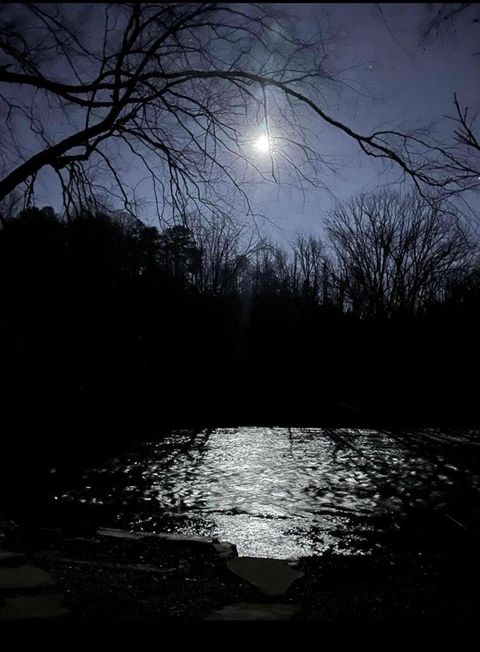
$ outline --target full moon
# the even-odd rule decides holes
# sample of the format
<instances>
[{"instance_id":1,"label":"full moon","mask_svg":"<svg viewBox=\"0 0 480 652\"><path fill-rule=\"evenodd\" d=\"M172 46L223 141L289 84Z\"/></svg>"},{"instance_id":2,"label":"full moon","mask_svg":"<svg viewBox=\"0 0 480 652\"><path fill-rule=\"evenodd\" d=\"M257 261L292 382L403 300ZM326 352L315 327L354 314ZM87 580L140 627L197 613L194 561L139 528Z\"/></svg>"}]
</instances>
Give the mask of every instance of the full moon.
<instances>
[{"instance_id":1,"label":"full moon","mask_svg":"<svg viewBox=\"0 0 480 652\"><path fill-rule=\"evenodd\" d=\"M270 141L267 135L265 134L261 134L256 140L254 144L257 150L262 153L268 153L270 150Z\"/></svg>"}]
</instances>

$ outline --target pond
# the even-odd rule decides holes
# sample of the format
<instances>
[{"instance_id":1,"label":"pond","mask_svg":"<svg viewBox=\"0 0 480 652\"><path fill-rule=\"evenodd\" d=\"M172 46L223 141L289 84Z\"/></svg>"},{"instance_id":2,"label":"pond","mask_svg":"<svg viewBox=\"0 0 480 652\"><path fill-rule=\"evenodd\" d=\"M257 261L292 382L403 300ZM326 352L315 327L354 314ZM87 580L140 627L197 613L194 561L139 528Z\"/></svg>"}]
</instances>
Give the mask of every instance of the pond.
<instances>
[{"instance_id":1,"label":"pond","mask_svg":"<svg viewBox=\"0 0 480 652\"><path fill-rule=\"evenodd\" d=\"M133 445L130 450L85 473L77 481L58 489L54 499L64 504L74 503L98 507L102 514L103 525L147 532L171 532L211 536L235 543L240 555L288 558L324 553L328 550L350 554L366 554L378 543L378 534L386 525L397 527L414 513L422 520L435 516L441 527L470 528L468 506L478 502L480 489L479 458L479 432L469 431L454 436L435 430L392 432L352 429L238 427L196 431L175 431L160 442L145 442Z\"/></svg>"}]
</instances>

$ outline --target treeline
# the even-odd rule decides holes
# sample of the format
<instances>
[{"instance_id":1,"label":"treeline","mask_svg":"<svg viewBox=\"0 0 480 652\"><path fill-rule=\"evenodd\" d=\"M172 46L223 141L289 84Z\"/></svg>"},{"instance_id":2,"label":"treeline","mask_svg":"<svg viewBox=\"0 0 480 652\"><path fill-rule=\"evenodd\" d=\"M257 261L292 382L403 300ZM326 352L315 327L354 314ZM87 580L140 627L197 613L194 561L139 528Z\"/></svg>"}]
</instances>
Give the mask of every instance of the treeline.
<instances>
[{"instance_id":1,"label":"treeline","mask_svg":"<svg viewBox=\"0 0 480 652\"><path fill-rule=\"evenodd\" d=\"M325 238L299 233L289 245L282 248L222 215L209 220L187 215L184 222L158 231L125 214L84 212L66 222L49 209L31 208L0 220L0 339L2 366L1 390L4 438L21 440L48 437L65 442L154 433L170 425L214 425L224 423L356 424L439 423L478 424L477 389L480 276L475 238L456 215L428 205L421 197L385 193L359 197L334 209L325 220Z\"/></svg>"}]
</instances>

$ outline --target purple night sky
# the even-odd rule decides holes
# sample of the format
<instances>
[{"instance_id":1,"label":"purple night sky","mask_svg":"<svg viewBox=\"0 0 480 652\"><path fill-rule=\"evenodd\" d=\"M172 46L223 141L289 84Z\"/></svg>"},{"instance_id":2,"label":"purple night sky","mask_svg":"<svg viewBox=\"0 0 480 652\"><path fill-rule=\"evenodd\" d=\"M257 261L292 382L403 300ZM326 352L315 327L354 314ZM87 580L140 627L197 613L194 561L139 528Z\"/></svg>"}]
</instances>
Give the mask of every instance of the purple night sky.
<instances>
[{"instance_id":1,"label":"purple night sky","mask_svg":"<svg viewBox=\"0 0 480 652\"><path fill-rule=\"evenodd\" d=\"M453 93L457 93L462 105L480 109L480 56L477 56L480 27L473 20L478 12L477 6L465 12L451 32L426 44L421 40L421 26L429 12L426 4L346 4L313 3L290 5L287 10L295 17L300 36L307 36L315 19L319 19L326 37L333 37L327 66L341 82L328 93L326 107L329 113L364 133L378 127L418 128L439 120L439 133L449 125L442 117L453 112ZM293 187L264 182L252 184L249 193L256 206L269 220L265 227L276 240L289 239L295 230L320 231L322 217L332 204L332 194L341 200L360 191L374 189L391 181L391 176L376 166L344 135L328 131L316 119L308 117L315 133L310 144L336 159L337 173L328 172L322 180L328 190L316 189L302 193ZM38 178L36 201L38 205L49 204L60 210L60 192L48 171L42 171ZM148 186L140 184L137 191L144 194L146 204L140 216L145 222L155 224L156 218ZM141 179L131 172L132 186ZM469 204L478 208L478 198L473 197ZM30 141L30 136L26 135L24 145Z\"/></svg>"}]
</instances>

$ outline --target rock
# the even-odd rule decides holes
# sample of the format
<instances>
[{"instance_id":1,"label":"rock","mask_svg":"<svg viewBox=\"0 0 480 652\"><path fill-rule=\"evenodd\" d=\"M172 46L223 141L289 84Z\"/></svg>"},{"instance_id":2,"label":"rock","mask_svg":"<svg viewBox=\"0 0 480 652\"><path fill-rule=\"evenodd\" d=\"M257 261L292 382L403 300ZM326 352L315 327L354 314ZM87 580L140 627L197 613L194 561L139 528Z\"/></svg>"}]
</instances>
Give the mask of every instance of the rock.
<instances>
[{"instance_id":1,"label":"rock","mask_svg":"<svg viewBox=\"0 0 480 652\"><path fill-rule=\"evenodd\" d=\"M204 620L224 620L228 621L237 620L275 621L282 620L287 620L300 611L300 607L296 605L274 604L236 603L224 607L209 614Z\"/></svg>"},{"instance_id":2,"label":"rock","mask_svg":"<svg viewBox=\"0 0 480 652\"><path fill-rule=\"evenodd\" d=\"M225 559L232 559L237 557L238 553L237 549L235 545L229 542L220 542L218 543L213 543L213 546L219 557Z\"/></svg>"},{"instance_id":3,"label":"rock","mask_svg":"<svg viewBox=\"0 0 480 652\"><path fill-rule=\"evenodd\" d=\"M139 533L131 532L123 530L110 528L99 528L96 532L98 536L109 537L138 540L144 537L144 533Z\"/></svg>"},{"instance_id":4,"label":"rock","mask_svg":"<svg viewBox=\"0 0 480 652\"><path fill-rule=\"evenodd\" d=\"M158 537L158 538L171 541L185 542L194 543L206 544L210 545L214 542L212 538L208 537L198 536L193 535L173 534L166 533L164 534L147 534L146 536Z\"/></svg>"},{"instance_id":5,"label":"rock","mask_svg":"<svg viewBox=\"0 0 480 652\"><path fill-rule=\"evenodd\" d=\"M284 594L295 580L303 576L305 574L292 569L284 560L263 558L245 557L237 557L228 562L227 566L233 573L249 582L259 589L263 594L271 596Z\"/></svg>"},{"instance_id":6,"label":"rock","mask_svg":"<svg viewBox=\"0 0 480 652\"><path fill-rule=\"evenodd\" d=\"M30 564L24 564L20 566L0 568L0 589L12 589L35 588L54 585L55 583L53 579L48 573L41 569Z\"/></svg>"},{"instance_id":7,"label":"rock","mask_svg":"<svg viewBox=\"0 0 480 652\"><path fill-rule=\"evenodd\" d=\"M10 565L13 563L17 563L25 560L25 554L17 552L13 552L5 550L0 550L0 566L6 565Z\"/></svg>"},{"instance_id":8,"label":"rock","mask_svg":"<svg viewBox=\"0 0 480 652\"><path fill-rule=\"evenodd\" d=\"M10 520L5 520L0 518L0 541L2 541L7 535L12 533L17 528L17 524L14 521Z\"/></svg>"},{"instance_id":9,"label":"rock","mask_svg":"<svg viewBox=\"0 0 480 652\"><path fill-rule=\"evenodd\" d=\"M0 610L0 621L7 621L37 618L52 618L64 616L70 613L68 609L63 606L63 594L48 594L50 595L26 596L6 599Z\"/></svg>"},{"instance_id":10,"label":"rock","mask_svg":"<svg viewBox=\"0 0 480 652\"><path fill-rule=\"evenodd\" d=\"M209 537L179 534L159 533L131 532L117 529L107 528L101 528L96 531L98 536L114 537L119 538L140 540L144 538L151 537L157 538L163 540L183 542L188 542L208 544L213 544L214 540Z\"/></svg>"}]
</instances>

